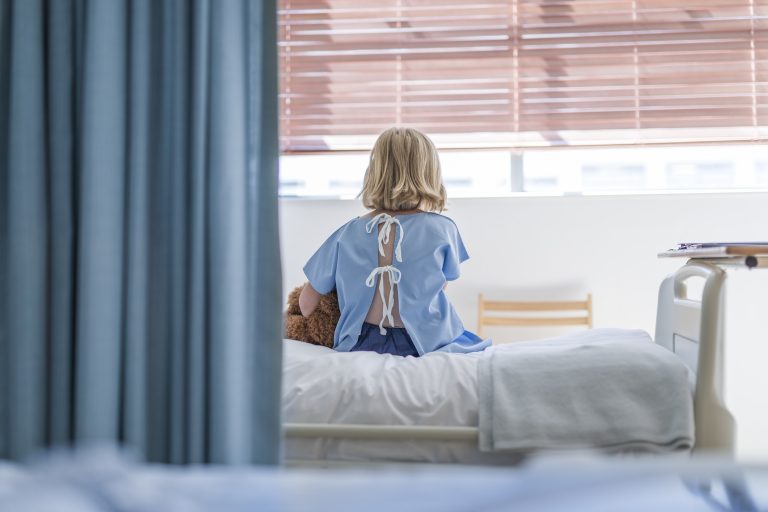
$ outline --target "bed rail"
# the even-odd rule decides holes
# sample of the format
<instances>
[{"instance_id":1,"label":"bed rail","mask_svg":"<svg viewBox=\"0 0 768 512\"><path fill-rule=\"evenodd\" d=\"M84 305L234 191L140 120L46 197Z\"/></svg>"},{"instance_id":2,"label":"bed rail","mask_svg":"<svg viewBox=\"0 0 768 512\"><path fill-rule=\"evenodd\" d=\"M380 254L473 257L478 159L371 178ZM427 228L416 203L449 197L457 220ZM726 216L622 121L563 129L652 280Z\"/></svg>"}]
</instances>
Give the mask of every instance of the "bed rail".
<instances>
[{"instance_id":1,"label":"bed rail","mask_svg":"<svg viewBox=\"0 0 768 512\"><path fill-rule=\"evenodd\" d=\"M463 441L477 442L479 429L475 427L425 426L389 425L345 424L293 423L285 423L283 428L286 436L298 438L302 437L317 438L315 437L332 438L378 440L404 440Z\"/></svg>"},{"instance_id":2,"label":"bed rail","mask_svg":"<svg viewBox=\"0 0 768 512\"><path fill-rule=\"evenodd\" d=\"M694 453L715 453L732 456L735 448L735 422L724 401L723 369L724 295L725 271L713 264L692 260L662 282L659 293L655 342L677 353L696 375L694 406L696 437ZM700 301L688 296L688 281L692 278L704 278L704 285Z\"/></svg>"}]
</instances>

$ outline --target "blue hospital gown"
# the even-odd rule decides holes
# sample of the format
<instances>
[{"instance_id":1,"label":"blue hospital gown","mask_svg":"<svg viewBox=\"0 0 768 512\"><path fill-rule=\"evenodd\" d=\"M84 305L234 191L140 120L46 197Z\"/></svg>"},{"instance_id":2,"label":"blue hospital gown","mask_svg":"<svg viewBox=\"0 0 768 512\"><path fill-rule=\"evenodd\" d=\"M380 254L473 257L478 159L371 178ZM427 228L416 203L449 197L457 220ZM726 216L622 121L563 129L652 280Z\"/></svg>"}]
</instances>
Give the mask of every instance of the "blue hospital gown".
<instances>
[{"instance_id":1,"label":"blue hospital gown","mask_svg":"<svg viewBox=\"0 0 768 512\"><path fill-rule=\"evenodd\" d=\"M392 265L394 272L399 272L397 287L400 317L419 355L434 351L457 352L471 352L483 350L490 345L490 340L484 340L465 330L461 321L446 295L444 289L445 282L459 279L459 264L469 258L456 226L452 220L440 214L423 212L393 216L396 221L390 234L395 237L395 248L400 244L399 259L393 256ZM350 351L357 341L377 289L370 279L372 271L378 268L379 247L377 226L371 226L372 217L357 217L343 225L327 239L305 265L304 272L313 288L323 295L336 288L341 314L334 336L334 348L339 351ZM383 213L381 223L389 216Z\"/></svg>"}]
</instances>

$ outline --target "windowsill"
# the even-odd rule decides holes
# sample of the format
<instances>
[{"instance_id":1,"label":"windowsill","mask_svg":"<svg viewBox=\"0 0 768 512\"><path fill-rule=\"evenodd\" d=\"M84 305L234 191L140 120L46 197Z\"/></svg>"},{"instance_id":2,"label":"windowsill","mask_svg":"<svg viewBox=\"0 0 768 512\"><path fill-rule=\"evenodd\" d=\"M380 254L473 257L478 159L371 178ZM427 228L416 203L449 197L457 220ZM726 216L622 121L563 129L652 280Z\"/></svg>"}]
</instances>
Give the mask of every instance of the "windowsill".
<instances>
[{"instance_id":1,"label":"windowsill","mask_svg":"<svg viewBox=\"0 0 768 512\"><path fill-rule=\"evenodd\" d=\"M469 199L481 199L530 198L577 198L600 197L617 197L678 196L682 195L689 196L715 196L768 194L768 187L758 189L697 189L632 191L601 191L579 192L546 193L536 192L511 192L492 195L465 195L449 196L449 201ZM290 201L360 201L357 196L337 196L333 195L323 196L286 196L279 196L279 200Z\"/></svg>"},{"instance_id":2,"label":"windowsill","mask_svg":"<svg viewBox=\"0 0 768 512\"><path fill-rule=\"evenodd\" d=\"M528 151L521 154L498 152L447 153L440 156L443 180L450 198L515 197L542 197L647 196L692 194L697 195L765 192L768 188L768 144L725 152L721 146L674 147L666 148L630 148L595 150ZM285 198L354 199L362 186L363 174L368 164L366 155L282 156L280 163L281 192Z\"/></svg>"}]
</instances>

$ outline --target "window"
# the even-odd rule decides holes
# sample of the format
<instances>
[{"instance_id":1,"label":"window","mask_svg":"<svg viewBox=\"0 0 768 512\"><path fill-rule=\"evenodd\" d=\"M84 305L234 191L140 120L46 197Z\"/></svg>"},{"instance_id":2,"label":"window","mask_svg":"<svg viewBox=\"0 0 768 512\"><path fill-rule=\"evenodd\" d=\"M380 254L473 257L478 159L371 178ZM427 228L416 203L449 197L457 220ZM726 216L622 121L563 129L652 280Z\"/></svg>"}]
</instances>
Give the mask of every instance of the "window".
<instances>
[{"instance_id":1,"label":"window","mask_svg":"<svg viewBox=\"0 0 768 512\"><path fill-rule=\"evenodd\" d=\"M765 168L768 147L761 145L694 146L583 149L577 150L543 151L528 151L524 153L523 164L525 180L522 191L542 193L588 193L745 190L768 189Z\"/></svg>"},{"instance_id":2,"label":"window","mask_svg":"<svg viewBox=\"0 0 768 512\"><path fill-rule=\"evenodd\" d=\"M761 145L726 146L609 148L546 150L529 150L517 153L502 151L442 152L440 156L445 184L450 197L490 197L521 193L550 195L568 193L601 194L610 193L681 191L768 190L768 146ZM287 155L282 157L280 194L285 197L331 197L354 198L360 190L367 161L366 154L328 154L318 155Z\"/></svg>"},{"instance_id":3,"label":"window","mask_svg":"<svg viewBox=\"0 0 768 512\"><path fill-rule=\"evenodd\" d=\"M693 0L675 3L652 0L494 0L483 2L444 0L281 0L279 14L281 150L284 154L282 192L290 196L317 185L314 195L345 195L356 189L366 164L356 153L338 157L332 165L320 155L369 150L378 132L392 125L410 125L426 131L441 149L470 150L474 152L442 152L446 176L455 190L494 190L502 180L507 190L543 190L577 188L596 191L620 188L655 188L661 183L673 188L730 187L745 183L765 183L757 163L749 179L728 164L670 161L664 169L631 161L615 152L613 161L592 162L593 150L616 147L659 147L660 155L652 161L664 160L664 146L690 144L764 144L768 139L768 5L762 0ZM571 152L582 162L573 176L562 177L563 170L540 171L534 163L547 158L564 161L561 148L589 148L584 152ZM335 169L332 181L303 174L299 167L327 173L329 164ZM452 167L450 160L473 163L472 173ZM301 165L293 156L313 154ZM539 153L562 153L558 156L538 157Z\"/></svg>"},{"instance_id":4,"label":"window","mask_svg":"<svg viewBox=\"0 0 768 512\"><path fill-rule=\"evenodd\" d=\"M762 155L764 159L755 163L755 185L759 187L768 188L768 159L765 159L765 153Z\"/></svg>"},{"instance_id":5,"label":"window","mask_svg":"<svg viewBox=\"0 0 768 512\"><path fill-rule=\"evenodd\" d=\"M368 154L337 154L329 153L318 155L289 155L281 157L280 172L280 195L286 197L328 197L353 198L361 191L364 172L368 162ZM500 151L482 152L445 152L440 155L443 179L450 197L493 196L508 193L519 188L513 184L510 164L513 156L508 152Z\"/></svg>"}]
</instances>

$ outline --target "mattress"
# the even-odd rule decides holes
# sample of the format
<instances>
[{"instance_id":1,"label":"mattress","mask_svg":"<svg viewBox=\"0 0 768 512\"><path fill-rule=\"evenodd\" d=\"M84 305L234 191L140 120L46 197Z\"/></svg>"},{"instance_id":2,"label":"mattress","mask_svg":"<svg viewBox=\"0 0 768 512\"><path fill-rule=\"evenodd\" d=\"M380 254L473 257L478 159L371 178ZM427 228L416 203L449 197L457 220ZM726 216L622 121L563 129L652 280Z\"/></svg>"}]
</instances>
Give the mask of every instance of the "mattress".
<instances>
[{"instance_id":1,"label":"mattress","mask_svg":"<svg viewBox=\"0 0 768 512\"><path fill-rule=\"evenodd\" d=\"M384 355L368 352L344 353L294 340L284 340L283 405L284 421L288 423L310 423L478 427L478 365L484 353L459 354L431 353L419 358ZM476 442L380 440L376 441L364 440L290 438L286 440L285 455L288 460L310 461L315 460L361 461L368 460L481 464L512 464L519 461L525 454L499 452L495 453L479 452ZM621 343L638 342L651 343L650 337L640 330L593 330L567 336L505 345L503 350L526 349L532 346L571 347L575 344L606 343L606 332L615 331Z\"/></svg>"},{"instance_id":2,"label":"mattress","mask_svg":"<svg viewBox=\"0 0 768 512\"><path fill-rule=\"evenodd\" d=\"M370 352L347 353L292 340L284 340L283 418L286 423L319 423L397 425L478 426L478 390L476 372L480 354L454 354L432 353L420 358L383 355ZM287 460L335 460L350 461L379 460L390 461L501 464L508 464L519 460L518 456L479 453L476 443L387 440L361 440L288 438L285 443L285 455Z\"/></svg>"}]
</instances>

